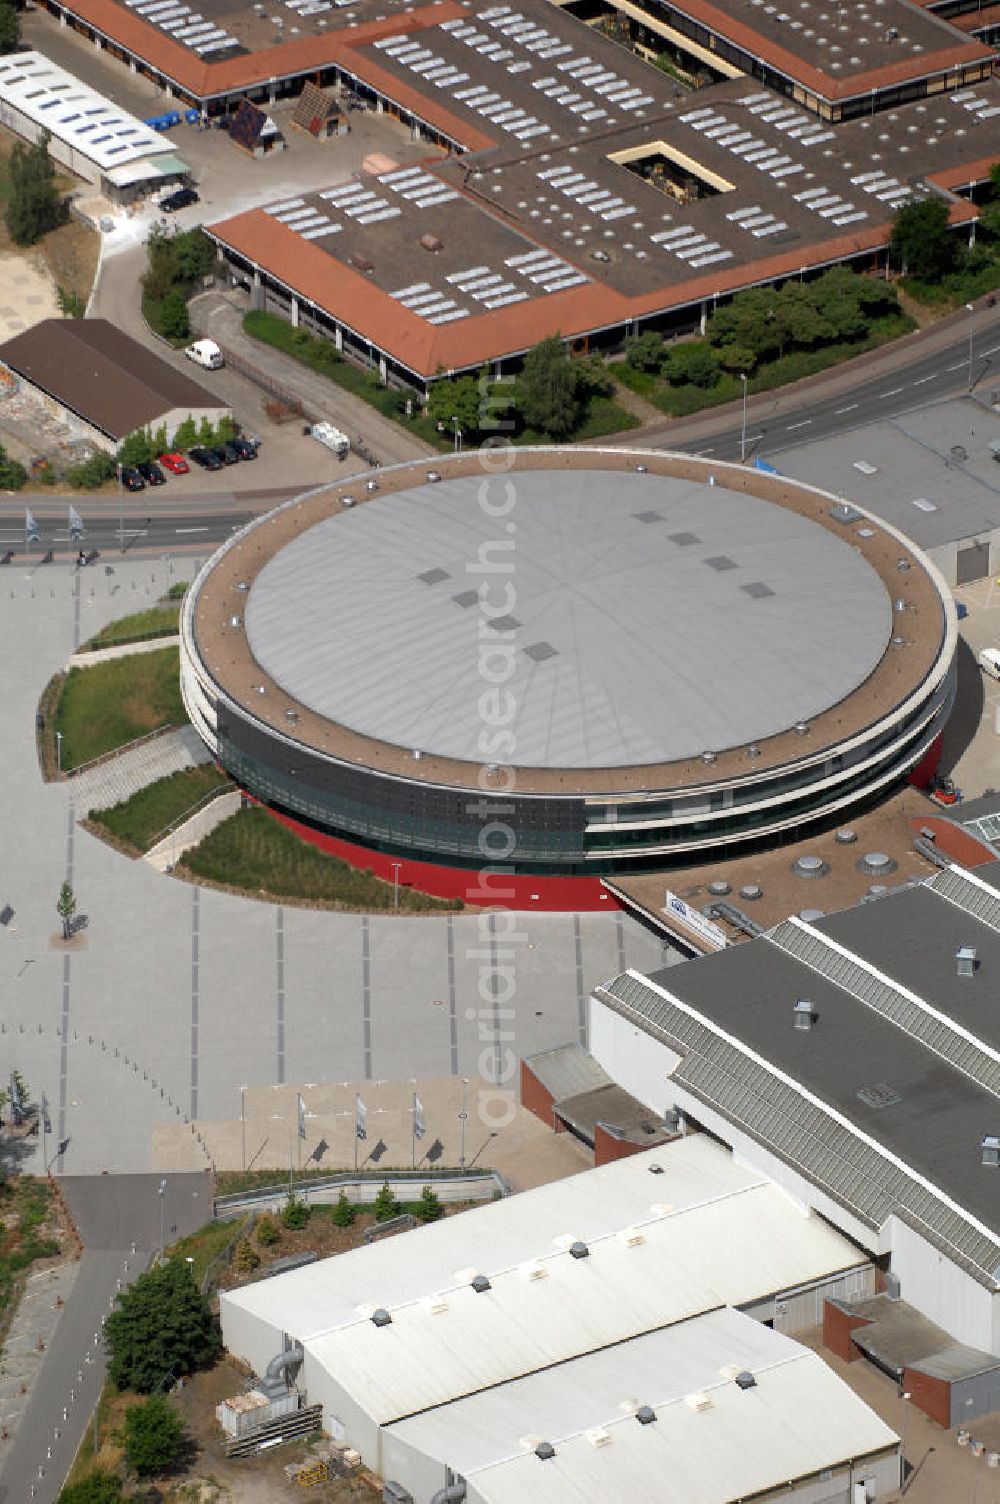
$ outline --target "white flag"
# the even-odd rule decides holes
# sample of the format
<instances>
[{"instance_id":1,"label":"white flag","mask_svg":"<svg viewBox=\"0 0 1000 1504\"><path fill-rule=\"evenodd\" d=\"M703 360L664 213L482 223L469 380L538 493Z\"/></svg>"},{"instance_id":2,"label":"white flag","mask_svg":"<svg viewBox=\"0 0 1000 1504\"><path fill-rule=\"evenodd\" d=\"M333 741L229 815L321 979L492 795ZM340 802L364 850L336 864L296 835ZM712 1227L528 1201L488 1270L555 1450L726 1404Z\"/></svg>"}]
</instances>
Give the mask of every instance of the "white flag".
<instances>
[{"instance_id":1,"label":"white flag","mask_svg":"<svg viewBox=\"0 0 1000 1504\"><path fill-rule=\"evenodd\" d=\"M355 1131L356 1139L362 1141L366 1140L366 1107L361 1095L356 1095L355 1112Z\"/></svg>"},{"instance_id":2,"label":"white flag","mask_svg":"<svg viewBox=\"0 0 1000 1504\"><path fill-rule=\"evenodd\" d=\"M37 541L40 536L38 525L36 520L30 509L26 506L25 511L25 526L28 539L32 541Z\"/></svg>"},{"instance_id":3,"label":"white flag","mask_svg":"<svg viewBox=\"0 0 1000 1504\"><path fill-rule=\"evenodd\" d=\"M297 1098L298 1106L298 1131L299 1137L304 1139L306 1137L305 1110L304 1102L300 1093Z\"/></svg>"},{"instance_id":4,"label":"white flag","mask_svg":"<svg viewBox=\"0 0 1000 1504\"><path fill-rule=\"evenodd\" d=\"M75 540L81 538L84 532L84 526L82 516L74 506L70 503L69 508L69 529L70 537Z\"/></svg>"},{"instance_id":5,"label":"white flag","mask_svg":"<svg viewBox=\"0 0 1000 1504\"><path fill-rule=\"evenodd\" d=\"M426 1123L423 1106L418 1096L414 1093L413 1102L413 1133L416 1140L422 1140L426 1133Z\"/></svg>"}]
</instances>

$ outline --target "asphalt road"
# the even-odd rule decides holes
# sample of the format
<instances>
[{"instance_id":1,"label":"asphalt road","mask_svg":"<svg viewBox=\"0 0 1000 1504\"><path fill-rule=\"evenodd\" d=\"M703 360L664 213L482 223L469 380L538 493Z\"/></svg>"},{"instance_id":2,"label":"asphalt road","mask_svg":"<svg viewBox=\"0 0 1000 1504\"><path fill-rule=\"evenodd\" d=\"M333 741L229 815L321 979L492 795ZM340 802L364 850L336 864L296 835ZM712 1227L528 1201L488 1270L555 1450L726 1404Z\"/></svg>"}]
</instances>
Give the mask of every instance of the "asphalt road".
<instances>
[{"instance_id":1,"label":"asphalt road","mask_svg":"<svg viewBox=\"0 0 1000 1504\"><path fill-rule=\"evenodd\" d=\"M74 1289L57 1325L27 1408L4 1462L0 1479L0 1504L53 1504L91 1421L106 1371L100 1324L114 1304L115 1296L147 1267L162 1235L168 1243L211 1220L210 1182L206 1174L65 1177L60 1182L86 1248Z\"/></svg>"},{"instance_id":2,"label":"asphalt road","mask_svg":"<svg viewBox=\"0 0 1000 1504\"><path fill-rule=\"evenodd\" d=\"M889 417L926 402L969 390L969 339L967 335L929 353L916 353L913 360L870 379L840 379L837 392L811 401L803 392L790 406L788 389L749 400L747 417L746 454L768 456L807 440L825 438L878 418ZM724 428L706 435L704 422L695 437L683 437L693 425L673 426L668 440L651 439L657 447L672 447L725 460L741 459L742 421L734 423L731 409ZM973 337L972 386L976 392L988 391L994 382L1000 387L1000 317L978 325ZM849 366L836 374L847 378Z\"/></svg>"},{"instance_id":3,"label":"asphalt road","mask_svg":"<svg viewBox=\"0 0 1000 1504\"><path fill-rule=\"evenodd\" d=\"M248 510L244 501L221 507L219 498L206 498L200 503L186 503L184 509L153 511L150 499L137 502L130 496L123 519L116 510L91 508L77 497L74 501L84 520L84 534L79 544L69 538L68 497L55 501L50 494L22 494L18 499L18 512L0 515L0 555L13 550L10 565L36 566L50 548L60 555L80 549L98 549L107 563L120 551L161 554L220 542L258 514L258 509ZM38 526L38 541L27 541L23 507L30 510Z\"/></svg>"}]
</instances>

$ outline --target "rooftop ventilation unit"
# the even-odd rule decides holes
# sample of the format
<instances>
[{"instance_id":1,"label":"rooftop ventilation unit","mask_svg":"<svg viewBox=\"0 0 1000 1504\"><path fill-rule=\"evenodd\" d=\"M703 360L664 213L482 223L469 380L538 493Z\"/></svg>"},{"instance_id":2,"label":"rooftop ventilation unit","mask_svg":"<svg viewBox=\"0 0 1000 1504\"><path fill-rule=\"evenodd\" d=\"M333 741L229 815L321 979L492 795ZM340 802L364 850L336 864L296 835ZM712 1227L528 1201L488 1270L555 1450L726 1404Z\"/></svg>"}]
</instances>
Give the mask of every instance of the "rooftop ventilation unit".
<instances>
[{"instance_id":1,"label":"rooftop ventilation unit","mask_svg":"<svg viewBox=\"0 0 1000 1504\"><path fill-rule=\"evenodd\" d=\"M717 755L714 751L706 750L701 753L701 760L706 764L712 764L716 761Z\"/></svg>"},{"instance_id":2,"label":"rooftop ventilation unit","mask_svg":"<svg viewBox=\"0 0 1000 1504\"><path fill-rule=\"evenodd\" d=\"M647 473L648 468L646 464L638 463L635 467L636 473L643 474Z\"/></svg>"},{"instance_id":3,"label":"rooftop ventilation unit","mask_svg":"<svg viewBox=\"0 0 1000 1504\"><path fill-rule=\"evenodd\" d=\"M479 1273L474 1275L470 1281L471 1288L477 1293L483 1293L491 1289L491 1283L488 1277L483 1274Z\"/></svg>"},{"instance_id":4,"label":"rooftop ventilation unit","mask_svg":"<svg viewBox=\"0 0 1000 1504\"><path fill-rule=\"evenodd\" d=\"M731 893L731 885L723 879L716 879L708 883L708 892L714 897L723 897Z\"/></svg>"},{"instance_id":5,"label":"rooftop ventilation unit","mask_svg":"<svg viewBox=\"0 0 1000 1504\"><path fill-rule=\"evenodd\" d=\"M816 1018L812 1003L806 999L798 999L793 1006L793 1013L794 1029L804 1031L809 1031L813 1028Z\"/></svg>"},{"instance_id":6,"label":"rooftop ventilation unit","mask_svg":"<svg viewBox=\"0 0 1000 1504\"><path fill-rule=\"evenodd\" d=\"M745 1391L756 1387L756 1380L753 1374L745 1369L735 1375L735 1383L740 1389Z\"/></svg>"},{"instance_id":7,"label":"rooftop ventilation unit","mask_svg":"<svg viewBox=\"0 0 1000 1504\"><path fill-rule=\"evenodd\" d=\"M865 854L856 864L857 870L863 874L881 877L887 876L897 869L897 862L887 854L883 852L874 851Z\"/></svg>"},{"instance_id":8,"label":"rooftop ventilation unit","mask_svg":"<svg viewBox=\"0 0 1000 1504\"><path fill-rule=\"evenodd\" d=\"M981 1161L984 1166L996 1168L1000 1168L1000 1135L984 1135L981 1142Z\"/></svg>"},{"instance_id":9,"label":"rooftop ventilation unit","mask_svg":"<svg viewBox=\"0 0 1000 1504\"><path fill-rule=\"evenodd\" d=\"M631 1229L625 1229L620 1235L621 1240L627 1248L634 1248L643 1245L646 1240L644 1233L633 1228Z\"/></svg>"},{"instance_id":10,"label":"rooftop ventilation unit","mask_svg":"<svg viewBox=\"0 0 1000 1504\"><path fill-rule=\"evenodd\" d=\"M570 1256L576 1260L580 1260L589 1257L589 1249L586 1243L580 1240L576 1240L570 1245L569 1250Z\"/></svg>"},{"instance_id":11,"label":"rooftop ventilation unit","mask_svg":"<svg viewBox=\"0 0 1000 1504\"><path fill-rule=\"evenodd\" d=\"M239 581L235 588L240 591L245 592L250 590L250 586L248 581Z\"/></svg>"},{"instance_id":12,"label":"rooftop ventilation unit","mask_svg":"<svg viewBox=\"0 0 1000 1504\"><path fill-rule=\"evenodd\" d=\"M392 1318L390 1313L386 1308L380 1307L373 1311L370 1319L375 1326L381 1328L387 1326L392 1323Z\"/></svg>"},{"instance_id":13,"label":"rooftop ventilation unit","mask_svg":"<svg viewBox=\"0 0 1000 1504\"><path fill-rule=\"evenodd\" d=\"M680 1129L682 1115L680 1109L675 1106L665 1110L663 1117L664 1128L669 1132L675 1133ZM662 1171L662 1167L658 1167Z\"/></svg>"},{"instance_id":14,"label":"rooftop ventilation unit","mask_svg":"<svg viewBox=\"0 0 1000 1504\"><path fill-rule=\"evenodd\" d=\"M534 1454L541 1460L550 1460L556 1456L554 1445L547 1441L540 1441L534 1450Z\"/></svg>"},{"instance_id":15,"label":"rooftop ventilation unit","mask_svg":"<svg viewBox=\"0 0 1000 1504\"><path fill-rule=\"evenodd\" d=\"M805 854L797 858L792 862L791 867L793 874L803 879L812 879L819 878L827 874L829 867L820 856Z\"/></svg>"},{"instance_id":16,"label":"rooftop ventilation unit","mask_svg":"<svg viewBox=\"0 0 1000 1504\"><path fill-rule=\"evenodd\" d=\"M844 827L837 830L835 836L836 842L841 845L847 845L856 843L857 839L857 834L852 828Z\"/></svg>"},{"instance_id":17,"label":"rooftop ventilation unit","mask_svg":"<svg viewBox=\"0 0 1000 1504\"><path fill-rule=\"evenodd\" d=\"M287 708L284 712L284 717L287 722L293 723L298 721L299 717L299 713L294 708Z\"/></svg>"},{"instance_id":18,"label":"rooftop ventilation unit","mask_svg":"<svg viewBox=\"0 0 1000 1504\"><path fill-rule=\"evenodd\" d=\"M639 1424L645 1426L655 1422L657 1417L655 1411L648 1405L641 1405L634 1413Z\"/></svg>"},{"instance_id":19,"label":"rooftop ventilation unit","mask_svg":"<svg viewBox=\"0 0 1000 1504\"><path fill-rule=\"evenodd\" d=\"M810 731L810 726L808 722L802 721L797 721L793 728L797 735L803 736L808 735Z\"/></svg>"},{"instance_id":20,"label":"rooftop ventilation unit","mask_svg":"<svg viewBox=\"0 0 1000 1504\"><path fill-rule=\"evenodd\" d=\"M230 625L234 628L239 628L241 624L241 618L237 613L230 617Z\"/></svg>"},{"instance_id":21,"label":"rooftop ventilation unit","mask_svg":"<svg viewBox=\"0 0 1000 1504\"><path fill-rule=\"evenodd\" d=\"M977 968L977 953L974 947L964 946L957 950L955 959L957 975L961 977L973 977Z\"/></svg>"},{"instance_id":22,"label":"rooftop ventilation unit","mask_svg":"<svg viewBox=\"0 0 1000 1504\"><path fill-rule=\"evenodd\" d=\"M762 897L764 890L760 885L751 883L741 887L739 896L746 901L756 901Z\"/></svg>"}]
</instances>

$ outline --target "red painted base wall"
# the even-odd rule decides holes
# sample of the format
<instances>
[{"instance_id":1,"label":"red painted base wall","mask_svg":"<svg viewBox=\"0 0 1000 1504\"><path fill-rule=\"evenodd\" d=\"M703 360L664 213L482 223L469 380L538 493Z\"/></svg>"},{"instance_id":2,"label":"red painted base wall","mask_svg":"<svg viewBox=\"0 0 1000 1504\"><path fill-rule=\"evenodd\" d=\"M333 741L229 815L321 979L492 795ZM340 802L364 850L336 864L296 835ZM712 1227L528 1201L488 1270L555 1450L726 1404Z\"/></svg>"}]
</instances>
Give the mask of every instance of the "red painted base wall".
<instances>
[{"instance_id":1,"label":"red painted base wall","mask_svg":"<svg viewBox=\"0 0 1000 1504\"><path fill-rule=\"evenodd\" d=\"M273 816L303 839L360 869L367 869L388 882L394 882L394 868L399 865L398 882L435 897L458 898L472 906L557 912L596 911L621 907L615 898L602 887L599 878L583 876L534 876L456 868L387 854L320 832L272 809Z\"/></svg>"},{"instance_id":2,"label":"red painted base wall","mask_svg":"<svg viewBox=\"0 0 1000 1504\"><path fill-rule=\"evenodd\" d=\"M921 761L912 769L908 776L908 783L920 789L927 789L939 765L943 740L943 732L934 741L928 749Z\"/></svg>"}]
</instances>

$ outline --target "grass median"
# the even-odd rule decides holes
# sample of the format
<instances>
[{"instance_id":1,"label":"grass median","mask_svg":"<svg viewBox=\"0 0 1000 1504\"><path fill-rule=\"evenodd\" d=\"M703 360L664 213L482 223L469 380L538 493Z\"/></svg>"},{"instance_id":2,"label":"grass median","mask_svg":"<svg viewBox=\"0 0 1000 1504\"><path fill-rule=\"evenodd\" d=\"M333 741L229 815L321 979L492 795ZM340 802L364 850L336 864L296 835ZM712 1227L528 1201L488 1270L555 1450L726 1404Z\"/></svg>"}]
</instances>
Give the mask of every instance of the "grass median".
<instances>
[{"instance_id":1,"label":"grass median","mask_svg":"<svg viewBox=\"0 0 1000 1504\"><path fill-rule=\"evenodd\" d=\"M371 871L358 869L299 838L264 808L242 809L214 829L199 845L186 852L177 865L193 877L272 900L296 899L326 907L357 911L393 911L397 897L392 884L375 877ZM459 899L443 901L401 885L398 892L399 911L407 913L456 910L464 907Z\"/></svg>"},{"instance_id":2,"label":"grass median","mask_svg":"<svg viewBox=\"0 0 1000 1504\"><path fill-rule=\"evenodd\" d=\"M116 844L138 855L144 854L171 828L216 790L232 787L231 780L212 763L205 763L173 774L144 787L128 799L108 808L90 811L89 822L98 832L110 836Z\"/></svg>"},{"instance_id":3,"label":"grass median","mask_svg":"<svg viewBox=\"0 0 1000 1504\"><path fill-rule=\"evenodd\" d=\"M110 623L82 645L80 651L94 651L123 644L177 634L180 606L157 606L130 615Z\"/></svg>"},{"instance_id":4,"label":"grass median","mask_svg":"<svg viewBox=\"0 0 1000 1504\"><path fill-rule=\"evenodd\" d=\"M179 649L174 646L70 670L63 682L55 717L55 731L62 733L62 771L76 768L154 731L184 724L187 718L179 692Z\"/></svg>"}]
</instances>

